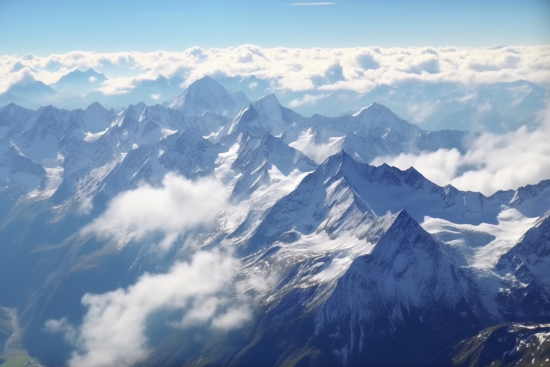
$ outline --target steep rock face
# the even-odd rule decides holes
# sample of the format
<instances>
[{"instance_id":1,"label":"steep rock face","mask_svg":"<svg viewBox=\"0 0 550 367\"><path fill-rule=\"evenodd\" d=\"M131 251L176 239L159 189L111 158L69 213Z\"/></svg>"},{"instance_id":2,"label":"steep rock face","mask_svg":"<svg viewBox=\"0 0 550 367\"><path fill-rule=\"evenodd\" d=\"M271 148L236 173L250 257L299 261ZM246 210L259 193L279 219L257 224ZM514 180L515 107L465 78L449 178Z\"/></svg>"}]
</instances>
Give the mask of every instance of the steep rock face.
<instances>
[{"instance_id":1,"label":"steep rock face","mask_svg":"<svg viewBox=\"0 0 550 367\"><path fill-rule=\"evenodd\" d=\"M280 200L271 208L255 231L254 235L244 244L243 251L247 252L256 250L274 241L286 232L295 231L305 234L309 234L323 227L330 234L340 228L352 229L368 218L375 218L376 216L368 204L358 196L348 183L347 179L341 171L339 162L336 158L325 162L312 173L305 177L294 191Z\"/></svg>"},{"instance_id":2,"label":"steep rock face","mask_svg":"<svg viewBox=\"0 0 550 367\"><path fill-rule=\"evenodd\" d=\"M84 115L83 117L85 125L85 130L93 134L103 131L108 128L113 120L115 119L116 115L114 111L105 109L104 107L97 102L94 102L87 107L86 110L82 111Z\"/></svg>"},{"instance_id":3,"label":"steep rock face","mask_svg":"<svg viewBox=\"0 0 550 367\"><path fill-rule=\"evenodd\" d=\"M501 312L505 315L507 320L516 321L523 321L527 320L545 322L550 322L550 211L540 217L536 222L509 251L500 258L495 268L502 276L507 287L502 289L497 295Z\"/></svg>"},{"instance_id":4,"label":"steep rock face","mask_svg":"<svg viewBox=\"0 0 550 367\"><path fill-rule=\"evenodd\" d=\"M85 127L83 121L69 111L59 110L51 106L42 107L37 111L32 125L17 136L13 136L13 141L30 158L41 163L48 159L56 160L58 154L62 137L65 141L75 139L83 140Z\"/></svg>"},{"instance_id":5,"label":"steep rock face","mask_svg":"<svg viewBox=\"0 0 550 367\"><path fill-rule=\"evenodd\" d=\"M36 113L36 111L24 108L15 104L12 103L0 108L0 139L8 138L22 132L29 127L32 122L31 119Z\"/></svg>"},{"instance_id":6,"label":"steep rock face","mask_svg":"<svg viewBox=\"0 0 550 367\"><path fill-rule=\"evenodd\" d=\"M445 347L449 343L474 332L482 325L483 311L470 282L458 267L452 264L443 248L403 210L394 216L393 222L376 244L371 253L355 259L346 273L339 279L333 292L315 315L315 332L326 348L336 355L343 365L360 365L366 361L390 365L398 365L407 361L412 365L425 363L430 356L430 351ZM422 335L422 342L410 338L414 335ZM390 353L397 348L400 355Z\"/></svg>"},{"instance_id":7,"label":"steep rock face","mask_svg":"<svg viewBox=\"0 0 550 367\"><path fill-rule=\"evenodd\" d=\"M378 135L355 133L350 133L346 134L341 147L356 160L363 163L371 163L376 157L383 156L395 156L404 152L408 152L418 154L422 152L432 152L442 149L456 149L464 154L466 149L469 133L455 130L451 130L434 132L427 132L422 130L401 132L393 129L389 129L382 135Z\"/></svg>"},{"instance_id":8,"label":"steep rock face","mask_svg":"<svg viewBox=\"0 0 550 367\"><path fill-rule=\"evenodd\" d=\"M354 133L350 133L346 134L341 145L343 150L359 162L368 163L380 156L391 156L401 154L398 152L414 150L414 146L410 143L409 139L402 137L401 134L395 131L390 131L381 136L366 135L361 135Z\"/></svg>"},{"instance_id":9,"label":"steep rock face","mask_svg":"<svg viewBox=\"0 0 550 367\"><path fill-rule=\"evenodd\" d=\"M218 152L214 145L202 137L192 129L170 136L166 140L166 151L159 158L159 162L169 170L188 177L207 175L213 171Z\"/></svg>"},{"instance_id":10,"label":"steep rock face","mask_svg":"<svg viewBox=\"0 0 550 367\"><path fill-rule=\"evenodd\" d=\"M389 155L397 155L403 152L416 153L423 151L435 151L439 149L457 149L464 153L467 142L468 133L463 131L456 131L428 132L400 118L387 108L381 105L374 103L353 115L347 115L336 117L326 117L318 115L314 115L308 118L282 106L274 95L268 95L250 104L235 117L229 132L248 132L259 135L266 133L281 137L287 143L295 142L302 138L305 133L313 134L313 141L309 143L326 144L332 139L343 138L338 145L357 160L361 162L368 163L378 156Z\"/></svg>"},{"instance_id":11,"label":"steep rock face","mask_svg":"<svg viewBox=\"0 0 550 367\"><path fill-rule=\"evenodd\" d=\"M313 170L317 165L299 151L288 146L279 138L277 138L270 134L264 134L259 137L253 136L249 134L243 134L240 138L240 145L238 158L233 162L232 167L237 168L243 171L249 171L260 166L265 162L269 162L277 166L282 173L288 175L292 170L297 168L304 172L309 170Z\"/></svg>"},{"instance_id":12,"label":"steep rock face","mask_svg":"<svg viewBox=\"0 0 550 367\"><path fill-rule=\"evenodd\" d=\"M282 138L286 143L297 139L299 132L303 130L307 129L303 123L305 120L302 116L289 109L282 106L274 95L270 94L259 99L251 103L236 116L229 131L230 133L239 132L239 133L246 132L256 135L261 135L268 133Z\"/></svg>"},{"instance_id":13,"label":"steep rock face","mask_svg":"<svg viewBox=\"0 0 550 367\"><path fill-rule=\"evenodd\" d=\"M239 139L239 149L237 157L231 166L233 170L240 171L242 175L235 184L232 194L235 197L248 195L255 191L260 185L269 185L272 179L271 174L281 174L287 177L296 171L303 172L310 172L314 170L317 165L307 157L299 151L292 148L287 145L279 138L274 137L270 134L265 134L259 137L253 136L248 133L242 133Z\"/></svg>"},{"instance_id":14,"label":"steep rock face","mask_svg":"<svg viewBox=\"0 0 550 367\"><path fill-rule=\"evenodd\" d=\"M213 173L213 171L218 151L214 145L200 136L192 128L175 134L156 143L142 145L128 152L123 159L105 178L104 182L100 185L101 191L110 198L125 190L136 188L139 184L144 183L159 185L166 173L171 172L190 178L195 178Z\"/></svg>"},{"instance_id":15,"label":"steep rock face","mask_svg":"<svg viewBox=\"0 0 550 367\"><path fill-rule=\"evenodd\" d=\"M322 366L371 364L384 366L427 365L447 346L471 335L481 328L489 319L476 293L475 285L458 266L453 263L444 246L427 233L405 211L376 218L366 211L358 211L361 219L354 228L338 229L322 242L316 242L312 234L305 239L298 228L275 241L268 250L256 252L258 261L251 263L250 268L268 266L284 273L276 286L266 294L266 311L261 313L250 337L233 359L235 365L243 365L261 357L275 365L302 365ZM334 204L325 217L330 221L332 210L339 205L331 199L342 196L329 194L326 201ZM348 203L345 208L352 208L345 220L350 225L353 221L353 206ZM331 232L325 225L320 225L318 231Z\"/></svg>"},{"instance_id":16,"label":"steep rock face","mask_svg":"<svg viewBox=\"0 0 550 367\"><path fill-rule=\"evenodd\" d=\"M286 133L285 141L295 139L294 130L303 131L311 126L321 139L337 134L356 133L360 135L370 135L380 137L392 130L403 134L412 134L423 131L416 126L401 119L384 106L374 104L362 110L353 116L347 115L339 117L327 117L315 115L309 118L304 117L289 109L282 106L275 96L271 94L251 103L235 120L233 129L251 131L255 133L269 132L275 135Z\"/></svg>"},{"instance_id":17,"label":"steep rock face","mask_svg":"<svg viewBox=\"0 0 550 367\"><path fill-rule=\"evenodd\" d=\"M510 279L520 300L510 297L496 302L506 305L496 314L491 313L482 299L489 286L491 295L497 295L505 283L484 277L478 271L463 266L464 261L456 257L449 247L428 234L406 210L395 214L381 214L401 205L414 211L419 218L429 215L478 222L480 214L499 213L493 205L510 204L515 192L501 193L489 198L477 193L459 191L451 187L442 188L428 181L414 169L403 171L387 166L374 167L358 163L343 152L328 159L302 181L294 191L277 202L267 213L250 238L245 236L240 255L259 259L252 266L261 266L264 261L284 273L274 292L268 294L268 310L254 337L260 340L243 349L238 361L251 361L260 355L280 355L279 363L297 363L292 357L316 365L364 365L365 361L378 365L428 365L434 363L438 354L449 345L470 336L487 325L507 319L536 319L545 312L543 304L534 302L537 291L541 299L547 298L536 273L520 282ZM544 252L545 241L540 241L541 233L549 232L542 219L535 226L539 231L538 235L532 234L538 241L537 254ZM285 350L266 345L277 340L292 340L293 347ZM297 323L293 335L285 326L289 322Z\"/></svg>"},{"instance_id":18,"label":"steep rock face","mask_svg":"<svg viewBox=\"0 0 550 367\"><path fill-rule=\"evenodd\" d=\"M238 109L241 110L244 108L251 102L244 92L240 90L228 90L228 92L236 103Z\"/></svg>"},{"instance_id":19,"label":"steep rock face","mask_svg":"<svg viewBox=\"0 0 550 367\"><path fill-rule=\"evenodd\" d=\"M25 190L30 191L37 187L41 188L45 185L47 173L43 166L24 155L13 143L7 143L0 142L0 182L7 181L3 183L21 185Z\"/></svg>"},{"instance_id":20,"label":"steep rock face","mask_svg":"<svg viewBox=\"0 0 550 367\"><path fill-rule=\"evenodd\" d=\"M441 188L427 180L417 171L412 168L406 171L401 171L395 168L384 165L376 167L358 163L344 151L327 159L318 169L323 171L326 178L337 173L343 175L356 194L371 207L378 216L390 211L395 213L405 207L416 219L420 220L432 210L443 211ZM422 205L428 202L433 205ZM414 191L416 195L411 195Z\"/></svg>"},{"instance_id":21,"label":"steep rock face","mask_svg":"<svg viewBox=\"0 0 550 367\"><path fill-rule=\"evenodd\" d=\"M180 110L184 115L193 116L200 116L206 112L213 112L222 115L231 115L237 109L237 105L229 93L218 83L211 78L207 76L196 81L190 85L184 94L174 99L169 105L170 108Z\"/></svg>"},{"instance_id":22,"label":"steep rock face","mask_svg":"<svg viewBox=\"0 0 550 367\"><path fill-rule=\"evenodd\" d=\"M543 193L547 192L547 182L543 181L531 189L537 192L538 201L528 200L516 203L512 200L517 191L512 190L496 193L489 197L477 192L463 192L449 185L445 187L438 186L428 180L412 167L404 171L384 164L378 167L359 163L345 153L337 155L342 157L342 167L346 172L350 183L356 191L373 209L379 215L384 213L388 210L396 212L403 208L407 210L414 219L420 222L424 220L424 216L446 219L456 223L465 223L478 224L483 222L488 223L496 223L502 205L512 206L522 212L538 216L542 214L547 206L547 199ZM335 159L334 156L328 159Z\"/></svg>"},{"instance_id":23,"label":"steep rock face","mask_svg":"<svg viewBox=\"0 0 550 367\"><path fill-rule=\"evenodd\" d=\"M480 366L489 366L496 365L504 367L521 366L546 366L550 359L550 324L515 324L501 324L484 329L475 335L458 343L440 356L434 365L446 365L459 367Z\"/></svg>"},{"instance_id":24,"label":"steep rock face","mask_svg":"<svg viewBox=\"0 0 550 367\"><path fill-rule=\"evenodd\" d=\"M126 154L144 145L155 144L180 130L186 130L195 126L206 135L223 127L230 120L216 115L187 119L181 112L156 105L149 107L142 103L131 105L124 111L116 113L112 110L107 110L98 103L93 103L85 110L64 111L51 106L41 108L37 111L26 110L15 105L9 105L0 109L0 144L4 153L10 153L10 167L3 165L5 169L0 172L0 178L20 183L29 192L38 190L32 197L50 197L54 193L54 201L60 203L72 197L72 201L88 200L103 185L99 185L117 164L123 160ZM134 178L134 183L146 177L137 174ZM160 175L167 172L168 168L151 173ZM186 165L186 157L181 157L182 165ZM165 151L170 150L165 146L156 152ZM196 139L204 140L199 134ZM125 188L121 185L117 192ZM22 165L21 160L29 161ZM14 167L13 162L20 162ZM163 159L169 159L169 154ZM29 172L31 166L35 167Z\"/></svg>"},{"instance_id":25,"label":"steep rock face","mask_svg":"<svg viewBox=\"0 0 550 367\"><path fill-rule=\"evenodd\" d=\"M539 213L548 204L550 181L489 196L434 185L413 168L404 171L385 165L375 167L358 162L358 155L347 154L347 149L381 149L399 146L401 150L413 149L424 133L376 104L356 115L337 119L320 117L304 118L279 105L274 96L249 104L250 120L241 119L243 130L229 134L231 119L211 114L191 117L161 106L132 105L118 114L93 104L87 110L64 111L49 107L30 112L13 105L0 109L0 151L1 175L30 173L47 179L47 185L35 184L40 192L55 192L54 196L38 195L16 207L17 215L0 224L0 235L10 244L0 246L3 279L0 283L0 298L26 308L25 321L33 333L28 343L45 356L63 340L40 342L46 319L68 316L78 321L84 311L79 299L86 291L100 293L132 284L144 269L155 273L173 263L178 248L160 260L151 254L150 243L135 243L123 249L107 248L102 240L75 240L77 231L102 212L108 199L144 183L158 185L168 171L193 179L213 175L233 191L231 206L209 230L204 248L214 248L221 242L234 244L241 261L240 277L259 275L275 284L257 297L259 306L252 328L228 343L222 361L253 361L268 356L274 364L310 363L314 365L425 363L444 347L477 332L487 322L547 318L548 280L548 213L518 242L504 246L508 252L488 251L486 255L500 265L485 269L493 278L482 278L467 260L469 247L462 253L453 227L446 234L448 241L435 240L417 225L428 216L463 224L480 247L494 239L485 224L495 224L504 205L526 214ZM346 132L343 141L347 148L318 165L284 142L314 122L319 121L319 142L334 132ZM4 218L20 187L0 185L0 218ZM498 293L500 308L489 316L478 298ZM206 346L197 357L212 356ZM91 203L94 211L76 211ZM31 289L27 295L12 284ZM58 173L59 187L50 184ZM254 133L245 123L260 128ZM247 213L232 213L244 207ZM52 273L55 281L44 281ZM445 140L456 136L441 134Z\"/></svg>"},{"instance_id":26,"label":"steep rock face","mask_svg":"<svg viewBox=\"0 0 550 367\"><path fill-rule=\"evenodd\" d=\"M533 227L526 232L519 241L509 252L502 256L497 265L498 270L508 268L512 269L524 265L528 267L531 272L539 278L545 281L545 286L550 287L550 210L537 219Z\"/></svg>"},{"instance_id":27,"label":"steep rock face","mask_svg":"<svg viewBox=\"0 0 550 367\"><path fill-rule=\"evenodd\" d=\"M159 105L145 107L139 116L139 121L149 122L151 121L164 128L174 130L178 130L188 128L189 124L185 116L180 112L175 110L164 108Z\"/></svg>"},{"instance_id":28,"label":"steep rock face","mask_svg":"<svg viewBox=\"0 0 550 367\"><path fill-rule=\"evenodd\" d=\"M418 127L400 118L396 115L388 108L377 103L373 103L369 107L362 109L358 112L352 115L353 126L352 130L362 135L367 135L382 136L388 132L393 130L407 134L413 134L421 131Z\"/></svg>"}]
</instances>

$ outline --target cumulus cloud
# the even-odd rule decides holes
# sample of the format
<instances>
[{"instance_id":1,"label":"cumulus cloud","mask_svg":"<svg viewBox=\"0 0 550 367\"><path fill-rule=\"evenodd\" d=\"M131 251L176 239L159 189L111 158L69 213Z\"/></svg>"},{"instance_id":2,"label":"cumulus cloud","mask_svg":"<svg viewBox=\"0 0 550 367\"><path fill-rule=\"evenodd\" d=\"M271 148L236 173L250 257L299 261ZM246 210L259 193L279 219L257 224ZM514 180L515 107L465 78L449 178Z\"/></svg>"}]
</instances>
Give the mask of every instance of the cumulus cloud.
<instances>
[{"instance_id":1,"label":"cumulus cloud","mask_svg":"<svg viewBox=\"0 0 550 367\"><path fill-rule=\"evenodd\" d=\"M245 298L235 298L235 275L238 268L238 261L226 251L222 250L196 252L190 260L177 262L166 274L143 274L135 284L125 289L121 288L104 294L86 294L81 302L88 309L81 326L75 327L68 324L65 319L47 321L46 330L62 333L76 348L69 362L69 366L89 367L104 366L131 366L144 357L149 346L146 334L147 320L156 311L184 310L184 315L182 321L170 324L175 327L183 327L191 325L202 325L216 329L228 330L240 327L252 318L252 314Z\"/></svg>"},{"instance_id":2,"label":"cumulus cloud","mask_svg":"<svg viewBox=\"0 0 550 367\"><path fill-rule=\"evenodd\" d=\"M302 132L297 140L289 144L292 147L300 151L317 163L322 163L325 159L341 150L341 142L344 137L338 137L330 138L328 143L315 143L315 134L310 128L308 131Z\"/></svg>"},{"instance_id":3,"label":"cumulus cloud","mask_svg":"<svg viewBox=\"0 0 550 367\"><path fill-rule=\"evenodd\" d=\"M3 82L3 89L6 90L12 86L16 84L22 85L26 85L32 83L36 81L35 75L31 69L27 67L17 68L17 71L11 73L7 75Z\"/></svg>"},{"instance_id":4,"label":"cumulus cloud","mask_svg":"<svg viewBox=\"0 0 550 367\"><path fill-rule=\"evenodd\" d=\"M91 234L104 238L114 238L124 243L131 238L142 239L148 235L159 234L164 238L160 244L160 249L168 249L183 232L195 227L208 224L214 221L218 213L225 207L227 195L226 190L220 182L211 178L205 178L194 181L169 173L164 178L160 187L154 187L146 184L134 190L127 191L114 198L109 204L105 212L82 230L82 235Z\"/></svg>"},{"instance_id":5,"label":"cumulus cloud","mask_svg":"<svg viewBox=\"0 0 550 367\"><path fill-rule=\"evenodd\" d=\"M305 94L302 98L298 98L293 100L289 103L289 106L295 108L295 107L299 107L305 105L313 105L317 103L318 101L323 99L329 96L328 94L321 94L317 95Z\"/></svg>"},{"instance_id":6,"label":"cumulus cloud","mask_svg":"<svg viewBox=\"0 0 550 367\"><path fill-rule=\"evenodd\" d=\"M377 69L381 66L380 65L376 60L374 56L370 53L360 53L356 55L356 59L357 63L361 68L365 70L373 69Z\"/></svg>"},{"instance_id":7,"label":"cumulus cloud","mask_svg":"<svg viewBox=\"0 0 550 367\"><path fill-rule=\"evenodd\" d=\"M313 84L319 86L327 84L334 84L345 79L342 66L340 64L338 60L331 65L324 71L323 75L317 75L312 77Z\"/></svg>"},{"instance_id":8,"label":"cumulus cloud","mask_svg":"<svg viewBox=\"0 0 550 367\"><path fill-rule=\"evenodd\" d=\"M376 47L299 49L295 48L264 48L254 45L242 45L238 47L205 49L194 47L178 52L159 51L150 53L128 52L111 53L75 52L38 57L28 57L0 56L0 93L7 88L6 80L23 67L28 67L35 78L47 84L55 82L64 74L77 68L93 68L106 74L111 79L103 84L101 91L106 94L126 93L139 81L155 79L162 75L166 77L179 76L187 80L184 84L207 75L244 76L254 75L260 78L274 81L274 87L280 90L301 91L312 89L346 89L365 92L380 84L394 85L409 81L440 82L456 82L468 84L507 82L523 79L542 84L550 85L550 46L506 46L498 48L470 48L430 47L384 48Z\"/></svg>"},{"instance_id":9,"label":"cumulus cloud","mask_svg":"<svg viewBox=\"0 0 550 367\"><path fill-rule=\"evenodd\" d=\"M371 164L378 165L385 163L403 169L413 166L427 178L440 185L451 184L461 190L477 191L489 195L499 190L513 189L530 184L535 184L545 179L550 179L550 111L550 106L539 115L540 123L539 127L533 130L524 126L515 131L499 135L485 132L473 141L469 150L463 155L456 150L446 150L442 149L432 153L410 154L403 154L391 157L378 157Z\"/></svg>"},{"instance_id":10,"label":"cumulus cloud","mask_svg":"<svg viewBox=\"0 0 550 367\"><path fill-rule=\"evenodd\" d=\"M99 91L105 95L114 95L125 94L129 92L136 87L136 83L142 80L138 77L134 78L130 77L123 77L110 79L104 81L99 89Z\"/></svg>"},{"instance_id":11,"label":"cumulus cloud","mask_svg":"<svg viewBox=\"0 0 550 367\"><path fill-rule=\"evenodd\" d=\"M437 55L431 54L426 54L417 58L408 65L411 72L417 74L421 74L424 72L431 74L435 74L439 72L439 59Z\"/></svg>"},{"instance_id":12,"label":"cumulus cloud","mask_svg":"<svg viewBox=\"0 0 550 367\"><path fill-rule=\"evenodd\" d=\"M259 274L242 274L240 260L233 256L232 246L223 242L212 250L199 249L187 241L184 245L184 259L178 259L166 273L155 274L145 273L132 285L102 294L85 294L81 302L87 310L81 324L76 326L69 324L65 318L47 321L45 326L48 331L61 334L75 349L69 361L69 366L89 367L102 366L130 366L143 359L151 345L146 332L152 316L164 312L169 315L161 321L168 327L183 328L194 326L217 330L228 330L241 327L251 320L253 313L253 296L269 289L269 279ZM168 173L159 188L145 185L123 193L112 199L104 213L84 230L83 234L91 233L101 237L123 238L129 236L140 238L152 233L164 234L160 247L168 247L180 233L196 226L211 224L225 204L227 194L222 184L211 178L193 181Z\"/></svg>"}]
</instances>

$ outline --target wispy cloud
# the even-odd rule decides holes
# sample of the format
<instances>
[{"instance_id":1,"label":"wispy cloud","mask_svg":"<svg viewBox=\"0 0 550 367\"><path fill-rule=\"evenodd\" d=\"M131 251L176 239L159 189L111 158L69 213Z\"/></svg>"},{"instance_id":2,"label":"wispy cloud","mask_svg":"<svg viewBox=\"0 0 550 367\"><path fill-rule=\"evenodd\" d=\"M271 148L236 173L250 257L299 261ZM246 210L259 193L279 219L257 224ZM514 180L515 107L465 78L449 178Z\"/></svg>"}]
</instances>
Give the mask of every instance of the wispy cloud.
<instances>
[{"instance_id":1,"label":"wispy cloud","mask_svg":"<svg viewBox=\"0 0 550 367\"><path fill-rule=\"evenodd\" d=\"M293 3L290 5L295 6L322 6L331 5L335 5L335 3L329 2L316 2L314 3Z\"/></svg>"},{"instance_id":2,"label":"wispy cloud","mask_svg":"<svg viewBox=\"0 0 550 367\"><path fill-rule=\"evenodd\" d=\"M154 187L145 185L123 193L113 199L105 212L82 230L82 234L91 233L100 237L115 238L123 243L125 237L134 237L139 240L151 234L164 234L164 240L159 244L160 248L166 250L171 246L181 233L190 228L205 225L215 220L217 213L224 208L226 200L226 194L221 183L208 177L195 182L169 172L164 178L161 187Z\"/></svg>"}]
</instances>

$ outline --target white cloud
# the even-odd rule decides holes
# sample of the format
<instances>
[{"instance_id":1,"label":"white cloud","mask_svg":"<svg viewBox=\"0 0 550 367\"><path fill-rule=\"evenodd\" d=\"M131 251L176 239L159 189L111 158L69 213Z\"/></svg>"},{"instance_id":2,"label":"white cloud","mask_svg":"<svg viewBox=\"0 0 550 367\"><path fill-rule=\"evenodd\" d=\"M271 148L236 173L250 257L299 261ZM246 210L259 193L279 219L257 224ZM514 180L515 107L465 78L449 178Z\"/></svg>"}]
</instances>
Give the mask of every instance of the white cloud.
<instances>
[{"instance_id":1,"label":"white cloud","mask_svg":"<svg viewBox=\"0 0 550 367\"><path fill-rule=\"evenodd\" d=\"M94 76L90 76L92 77L89 77L89 82L92 83L96 82L97 80L98 79Z\"/></svg>"},{"instance_id":2,"label":"white cloud","mask_svg":"<svg viewBox=\"0 0 550 367\"><path fill-rule=\"evenodd\" d=\"M65 337L73 343L76 349L69 362L69 366L89 367L102 366L131 366L143 358L146 354L148 346L146 335L146 321L151 314L160 310L184 310L184 321L173 326L180 327L196 324L223 330L238 328L251 319L251 311L244 298L234 299L234 277L238 268L238 261L229 253L222 250L200 251L193 255L192 260L177 262L166 274L143 274L135 284L125 289L119 289L103 294L86 294L81 301L88 309L81 326L77 328L67 324L65 319L48 321L46 327L48 331L65 333Z\"/></svg>"},{"instance_id":3,"label":"white cloud","mask_svg":"<svg viewBox=\"0 0 550 367\"><path fill-rule=\"evenodd\" d=\"M320 100L324 98L328 97L328 94L324 94L316 95L305 94L302 98L298 99L298 98L291 101L289 105L294 108L297 107L305 105L313 105L317 103Z\"/></svg>"},{"instance_id":4,"label":"white cloud","mask_svg":"<svg viewBox=\"0 0 550 367\"><path fill-rule=\"evenodd\" d=\"M160 94L151 94L151 99L155 100L159 100L160 96Z\"/></svg>"},{"instance_id":5,"label":"white cloud","mask_svg":"<svg viewBox=\"0 0 550 367\"><path fill-rule=\"evenodd\" d=\"M365 47L328 49L324 48L303 49L291 48L264 48L254 45L242 45L238 47L205 49L195 47L179 52L158 51L149 53L129 52L110 53L76 52L49 55L45 57L21 58L6 55L0 57L0 92L6 89L13 75L21 66L28 67L36 79L48 84L57 81L61 75L76 68L93 68L106 74L110 79L103 84L101 91L106 94L127 93L138 81L155 79L162 75L168 77L179 75L186 79L184 85L205 75L247 76L252 75L273 81L275 89L295 91L347 89L365 93L380 84L394 85L409 81L440 82L457 82L467 84L506 82L522 79L550 86L550 46L507 46L499 48L442 48L420 47L398 48ZM323 83L319 83L319 76L324 76Z\"/></svg>"},{"instance_id":6,"label":"white cloud","mask_svg":"<svg viewBox=\"0 0 550 367\"><path fill-rule=\"evenodd\" d=\"M2 84L0 84L0 90L4 89L5 90L9 89L12 85L19 84L24 85L29 84L36 81L36 77L30 68L25 67L7 75L4 79Z\"/></svg>"},{"instance_id":7,"label":"white cloud","mask_svg":"<svg viewBox=\"0 0 550 367\"><path fill-rule=\"evenodd\" d=\"M57 320L51 319L46 322L45 326L46 330L52 333L58 333L62 334L67 342L71 344L75 344L77 337L77 331L74 326L69 323L66 318L64 318Z\"/></svg>"},{"instance_id":8,"label":"white cloud","mask_svg":"<svg viewBox=\"0 0 550 367\"><path fill-rule=\"evenodd\" d=\"M161 187L153 187L149 185L144 185L134 190L124 192L113 199L103 214L82 230L83 234L94 234L99 237L107 238L111 237L117 239L123 243L134 237L138 240L152 234L161 234L165 238L160 244L161 249L168 249L181 233L195 227L208 224L214 221L218 213L225 207L227 195L226 190L220 182L211 178L205 178L194 181L169 173L164 178Z\"/></svg>"},{"instance_id":9,"label":"white cloud","mask_svg":"<svg viewBox=\"0 0 550 367\"><path fill-rule=\"evenodd\" d=\"M378 157L371 164L378 165L385 163L404 169L413 166L426 177L439 185L451 184L461 190L477 191L489 195L499 190L513 189L530 184L535 184L545 179L550 179L550 108L548 108L538 117L542 120L540 126L534 130L530 130L526 127L522 127L515 131L500 135L488 133L483 134L474 140L469 150L463 156L456 150L446 150L442 149L432 153L412 154L403 154L393 157Z\"/></svg>"},{"instance_id":10,"label":"white cloud","mask_svg":"<svg viewBox=\"0 0 550 367\"><path fill-rule=\"evenodd\" d=\"M249 308L245 306L230 308L228 311L216 317L212 322L212 326L216 328L221 329L227 330L237 328L246 322L250 320L251 316L251 312Z\"/></svg>"},{"instance_id":11,"label":"white cloud","mask_svg":"<svg viewBox=\"0 0 550 367\"><path fill-rule=\"evenodd\" d=\"M102 366L131 366L145 357L150 346L147 337L147 325L151 315L159 311L178 311L182 313L181 319L162 321L173 327L184 328L192 325L208 328L227 330L241 327L252 318L253 294L266 291L269 287L269 280L258 275L237 276L242 263L233 256L231 245L223 243L213 250L201 250L186 241L183 254L187 254L187 260L178 259L166 273L154 274L144 273L133 285L101 294L86 294L82 299L82 304L88 309L80 326L73 326L64 319L47 321L46 329L51 332L61 333L75 349L69 361L69 366L89 367ZM145 185L117 196L109 203L105 212L82 232L106 238L124 238L130 236L141 238L152 233L162 233L165 237L160 246L166 248L175 241L180 233L196 226L213 224L219 211L225 206L227 194L221 183L211 178L205 178L195 181L167 173L160 187Z\"/></svg>"},{"instance_id":12,"label":"white cloud","mask_svg":"<svg viewBox=\"0 0 550 367\"><path fill-rule=\"evenodd\" d=\"M106 95L113 95L124 94L129 92L135 88L135 83L141 79L138 77L133 78L129 77L125 77L123 78L115 78L109 79L103 82L99 91Z\"/></svg>"},{"instance_id":13,"label":"white cloud","mask_svg":"<svg viewBox=\"0 0 550 367\"><path fill-rule=\"evenodd\" d=\"M317 163L322 163L325 159L341 150L341 146L340 142L342 141L343 137L330 138L328 143L322 144L324 143L317 144L315 141L315 134L310 128L309 130L302 132L297 140L289 144L292 147L300 151Z\"/></svg>"}]
</instances>

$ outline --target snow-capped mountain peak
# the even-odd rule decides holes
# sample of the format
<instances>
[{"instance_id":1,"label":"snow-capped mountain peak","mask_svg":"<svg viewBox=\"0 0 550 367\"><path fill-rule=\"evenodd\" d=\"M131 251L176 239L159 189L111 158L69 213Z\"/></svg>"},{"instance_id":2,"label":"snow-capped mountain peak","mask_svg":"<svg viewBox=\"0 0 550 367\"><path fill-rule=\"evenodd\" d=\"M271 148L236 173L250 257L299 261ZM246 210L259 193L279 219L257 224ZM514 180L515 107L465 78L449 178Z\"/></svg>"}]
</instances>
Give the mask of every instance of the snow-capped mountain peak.
<instances>
[{"instance_id":1,"label":"snow-capped mountain peak","mask_svg":"<svg viewBox=\"0 0 550 367\"><path fill-rule=\"evenodd\" d=\"M307 354L304 360L321 357L326 365L392 364L423 363L444 348L476 333L488 324L509 320L549 318L550 216L550 181L488 196L433 184L413 167L403 170L387 165L368 165L370 155L407 153L425 147L432 150L455 145L460 133L427 132L401 119L383 106L374 104L356 114L337 117L302 116L282 106L273 94L251 103L234 119L206 111L202 102L219 103L211 93L221 92L214 80L207 77L189 88L182 100L188 109L200 106L200 115L186 116L179 110L137 103L118 113L94 102L84 110L65 111L48 105L32 112L11 104L0 109L0 238L7 239L0 249L0 298L8 291L25 309L29 327L25 332L41 341L45 321L64 316L53 311L60 304L80 305L85 292L105 292L121 287L130 289L145 271L169 271L175 261L187 261L187 244L200 244L191 251L218 251L231 246L239 295L245 288L246 306L255 310L249 321L250 331L231 342L221 358L246 366L243 355L254 361L254 350L281 358L281 364L296 364L292 356ZM145 206L144 219L149 215L147 202L168 191L163 179L168 173L182 176L193 186L206 177L222 185L215 217L197 228L177 230L177 239L167 253L152 252L158 233L139 235L140 225L132 225L124 235L124 243L97 235L82 236L78 231L136 189L156 194L136 201L135 211ZM31 284L32 303L11 284L15 278ZM330 142L329 153L315 163L306 155L314 149L325 149ZM171 342L160 334L158 344L151 345L152 356ZM258 278L262 283L261 290L247 288ZM55 279L41 280L44 271L52 273ZM68 317L78 321L81 309ZM38 278L26 269L39 269ZM156 365L147 355L145 364ZM197 358L207 354L197 349Z\"/></svg>"},{"instance_id":2,"label":"snow-capped mountain peak","mask_svg":"<svg viewBox=\"0 0 550 367\"><path fill-rule=\"evenodd\" d=\"M237 108L237 104L226 89L209 76L205 76L189 85L188 89L181 95L172 100L169 104L170 108L180 110L184 115L193 116L200 116L207 112L214 112L220 115L227 116L233 114Z\"/></svg>"},{"instance_id":3,"label":"snow-capped mountain peak","mask_svg":"<svg viewBox=\"0 0 550 367\"><path fill-rule=\"evenodd\" d=\"M363 107L353 114L352 115L353 117L357 117L363 113L367 113L372 112L378 110L379 113L386 113L388 109L384 106L375 102L372 103L372 104L366 107Z\"/></svg>"},{"instance_id":4,"label":"snow-capped mountain peak","mask_svg":"<svg viewBox=\"0 0 550 367\"><path fill-rule=\"evenodd\" d=\"M282 107L278 100L274 94L269 94L251 103L253 107L254 107L261 117L276 121L279 121L283 119L281 109L282 111Z\"/></svg>"},{"instance_id":5,"label":"snow-capped mountain peak","mask_svg":"<svg viewBox=\"0 0 550 367\"><path fill-rule=\"evenodd\" d=\"M56 82L50 85L52 89L60 93L72 93L83 96L99 88L103 82L109 79L102 73L97 72L91 68L90 68L85 71L83 71L76 69L64 75Z\"/></svg>"},{"instance_id":6,"label":"snow-capped mountain peak","mask_svg":"<svg viewBox=\"0 0 550 367\"><path fill-rule=\"evenodd\" d=\"M366 133L377 136L382 136L388 132L394 130L403 133L420 132L420 129L416 126L400 118L388 108L377 103L373 103L368 107L364 108L352 115L356 131L357 132L365 134Z\"/></svg>"}]
</instances>

